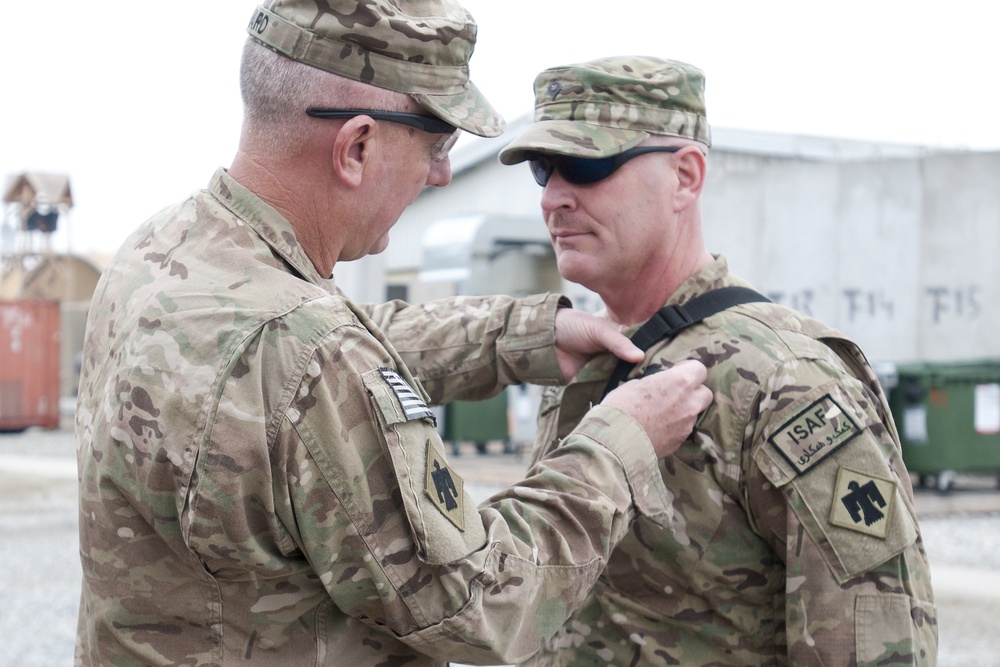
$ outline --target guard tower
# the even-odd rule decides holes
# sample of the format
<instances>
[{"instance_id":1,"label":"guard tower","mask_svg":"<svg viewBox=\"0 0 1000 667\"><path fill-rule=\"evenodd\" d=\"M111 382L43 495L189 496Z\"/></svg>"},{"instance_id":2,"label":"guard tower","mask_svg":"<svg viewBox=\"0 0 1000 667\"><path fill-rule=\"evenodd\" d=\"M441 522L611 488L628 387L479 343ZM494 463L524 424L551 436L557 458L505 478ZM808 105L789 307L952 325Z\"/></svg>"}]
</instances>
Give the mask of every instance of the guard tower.
<instances>
[{"instance_id":1,"label":"guard tower","mask_svg":"<svg viewBox=\"0 0 1000 667\"><path fill-rule=\"evenodd\" d=\"M48 326L55 326L60 339L58 393L62 396L74 395L77 382L76 358L82 348L83 334L90 300L100 275L100 268L90 259L54 249L54 238L59 231L62 237L70 224L69 212L74 205L69 176L62 174L39 172L24 172L8 177L3 190L3 207L0 219L0 301L6 302L9 309L20 303L23 308L33 308L32 304L48 303L58 311Z\"/></svg>"},{"instance_id":2,"label":"guard tower","mask_svg":"<svg viewBox=\"0 0 1000 667\"><path fill-rule=\"evenodd\" d=\"M38 172L23 172L9 179L3 195L4 208L3 247L5 265L9 259L19 258L26 259L32 256L51 252L51 237L60 225L60 219L66 217L73 205L69 179L67 175Z\"/></svg>"}]
</instances>

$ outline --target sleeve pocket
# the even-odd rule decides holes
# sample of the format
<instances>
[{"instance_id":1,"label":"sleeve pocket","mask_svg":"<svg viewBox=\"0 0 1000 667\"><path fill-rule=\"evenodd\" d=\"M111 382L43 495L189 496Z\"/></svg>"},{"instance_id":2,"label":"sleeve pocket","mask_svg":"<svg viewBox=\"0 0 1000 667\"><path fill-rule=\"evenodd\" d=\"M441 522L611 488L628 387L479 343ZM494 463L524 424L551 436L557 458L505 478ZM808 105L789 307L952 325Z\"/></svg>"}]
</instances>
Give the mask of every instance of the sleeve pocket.
<instances>
[{"instance_id":1,"label":"sleeve pocket","mask_svg":"<svg viewBox=\"0 0 1000 667\"><path fill-rule=\"evenodd\" d=\"M787 497L789 511L794 512L810 538L818 545L834 576L841 583L882 564L903 552L917 538L916 519L889 465L880 440L867 425L864 413L857 400L837 385L824 385L813 390L772 418L773 425L765 431L766 443L753 452L754 462L765 477ZM810 422L819 434L848 434L840 444L823 449L821 440L811 437L799 422L814 417L813 408L824 412L823 418ZM814 449L783 446L774 435L802 428L800 444L820 444ZM835 429L832 414L841 419L844 430ZM870 515L861 511L866 504L872 511Z\"/></svg>"},{"instance_id":2,"label":"sleeve pocket","mask_svg":"<svg viewBox=\"0 0 1000 667\"><path fill-rule=\"evenodd\" d=\"M455 470L449 466L443 454L443 446L431 420L426 418L409 418L401 407L396 395L378 369L364 374L362 378L378 420L383 441L389 453L402 496L405 511L422 559L431 564L441 564L453 562L483 547L486 542L485 531L475 503L464 489L464 482Z\"/></svg>"}]
</instances>

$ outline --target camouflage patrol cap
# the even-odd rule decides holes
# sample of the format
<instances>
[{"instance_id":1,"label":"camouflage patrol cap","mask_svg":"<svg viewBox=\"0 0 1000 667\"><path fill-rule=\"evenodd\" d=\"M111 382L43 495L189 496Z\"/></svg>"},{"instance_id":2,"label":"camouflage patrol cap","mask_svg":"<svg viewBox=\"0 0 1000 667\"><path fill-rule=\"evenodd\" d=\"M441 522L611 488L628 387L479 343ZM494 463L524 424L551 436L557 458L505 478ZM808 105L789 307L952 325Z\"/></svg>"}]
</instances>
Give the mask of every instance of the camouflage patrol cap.
<instances>
[{"instance_id":1,"label":"camouflage patrol cap","mask_svg":"<svg viewBox=\"0 0 1000 667\"><path fill-rule=\"evenodd\" d=\"M353 80L407 94L440 118L464 130L480 136L492 137L503 133L504 120L469 79L469 62L475 46L477 26L471 14L453 0L330 0L320 3L313 0L267 0L253 12L248 28L250 36L286 57Z\"/></svg>"},{"instance_id":2,"label":"camouflage patrol cap","mask_svg":"<svg viewBox=\"0 0 1000 667\"><path fill-rule=\"evenodd\" d=\"M675 136L711 145L704 100L705 74L698 68L682 62L641 56L623 56L606 58L545 70L536 77L534 84L536 98L534 124L500 152L500 162L510 165L524 161L526 152L536 151L594 158L608 157L625 151L652 135Z\"/></svg>"}]
</instances>

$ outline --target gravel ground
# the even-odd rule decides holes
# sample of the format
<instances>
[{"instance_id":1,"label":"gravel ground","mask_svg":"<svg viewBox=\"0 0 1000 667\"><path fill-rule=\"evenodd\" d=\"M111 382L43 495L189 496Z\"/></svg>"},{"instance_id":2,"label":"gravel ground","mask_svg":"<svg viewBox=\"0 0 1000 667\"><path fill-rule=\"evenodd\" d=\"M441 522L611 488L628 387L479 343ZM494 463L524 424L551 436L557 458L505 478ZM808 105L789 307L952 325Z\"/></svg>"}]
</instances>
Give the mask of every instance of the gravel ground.
<instances>
[{"instance_id":1,"label":"gravel ground","mask_svg":"<svg viewBox=\"0 0 1000 667\"><path fill-rule=\"evenodd\" d=\"M16 435L0 434L0 564L0 650L0 667L54 667L72 664L81 574L77 544L76 478L73 439L67 432L38 430Z\"/></svg>"},{"instance_id":2,"label":"gravel ground","mask_svg":"<svg viewBox=\"0 0 1000 667\"><path fill-rule=\"evenodd\" d=\"M0 434L0 564L0 667L55 667L72 664L80 579L77 540L75 457L72 435L66 431L30 430L21 434ZM940 667L1000 667L1000 640L997 619L1000 615L1000 492L979 489L967 492L996 496L995 510L921 516L921 526L931 562L940 617ZM521 464L499 454L483 458L472 455L455 459L457 468L508 469L517 474ZM467 486L474 497L483 498L497 487L494 478L474 483L466 475ZM977 507L984 504L977 496Z\"/></svg>"}]
</instances>

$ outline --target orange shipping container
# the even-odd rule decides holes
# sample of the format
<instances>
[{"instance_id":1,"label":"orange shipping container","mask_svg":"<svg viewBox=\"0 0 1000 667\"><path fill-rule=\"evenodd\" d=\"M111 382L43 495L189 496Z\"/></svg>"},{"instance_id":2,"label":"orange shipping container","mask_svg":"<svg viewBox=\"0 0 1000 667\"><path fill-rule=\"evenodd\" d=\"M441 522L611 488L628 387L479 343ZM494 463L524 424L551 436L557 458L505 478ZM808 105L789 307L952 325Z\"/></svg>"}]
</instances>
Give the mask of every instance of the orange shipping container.
<instances>
[{"instance_id":1,"label":"orange shipping container","mask_svg":"<svg viewBox=\"0 0 1000 667\"><path fill-rule=\"evenodd\" d=\"M59 425L60 348L60 312L58 303L38 300L18 300L14 301L0 301L0 431L17 431L32 426L54 428Z\"/></svg>"}]
</instances>

